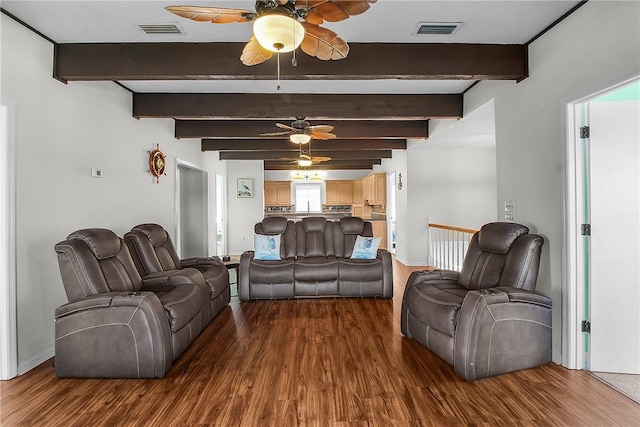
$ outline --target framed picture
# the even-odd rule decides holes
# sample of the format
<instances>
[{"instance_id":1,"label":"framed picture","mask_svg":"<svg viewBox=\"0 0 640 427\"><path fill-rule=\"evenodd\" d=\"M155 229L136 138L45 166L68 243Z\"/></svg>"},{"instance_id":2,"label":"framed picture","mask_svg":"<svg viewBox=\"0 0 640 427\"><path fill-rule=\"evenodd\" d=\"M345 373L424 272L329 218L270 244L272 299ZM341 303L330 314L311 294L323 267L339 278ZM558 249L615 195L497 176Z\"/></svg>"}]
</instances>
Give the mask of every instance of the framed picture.
<instances>
[{"instance_id":1,"label":"framed picture","mask_svg":"<svg viewBox=\"0 0 640 427\"><path fill-rule=\"evenodd\" d=\"M254 196L253 187L253 178L237 178L237 198L251 198Z\"/></svg>"}]
</instances>

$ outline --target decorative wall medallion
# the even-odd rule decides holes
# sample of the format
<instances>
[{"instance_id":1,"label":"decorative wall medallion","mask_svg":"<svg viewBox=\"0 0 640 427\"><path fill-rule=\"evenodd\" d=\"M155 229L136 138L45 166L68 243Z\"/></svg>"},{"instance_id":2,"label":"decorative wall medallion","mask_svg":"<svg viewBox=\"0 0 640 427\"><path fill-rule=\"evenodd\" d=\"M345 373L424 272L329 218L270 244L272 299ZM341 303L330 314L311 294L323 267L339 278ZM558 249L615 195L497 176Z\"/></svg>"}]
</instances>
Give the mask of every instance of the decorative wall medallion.
<instances>
[{"instance_id":1,"label":"decorative wall medallion","mask_svg":"<svg viewBox=\"0 0 640 427\"><path fill-rule=\"evenodd\" d=\"M163 152L159 149L159 145L158 143L156 149L150 152L149 157L149 161L150 173L156 178L156 182L159 183L160 176L166 175L165 171L166 165L166 158Z\"/></svg>"}]
</instances>

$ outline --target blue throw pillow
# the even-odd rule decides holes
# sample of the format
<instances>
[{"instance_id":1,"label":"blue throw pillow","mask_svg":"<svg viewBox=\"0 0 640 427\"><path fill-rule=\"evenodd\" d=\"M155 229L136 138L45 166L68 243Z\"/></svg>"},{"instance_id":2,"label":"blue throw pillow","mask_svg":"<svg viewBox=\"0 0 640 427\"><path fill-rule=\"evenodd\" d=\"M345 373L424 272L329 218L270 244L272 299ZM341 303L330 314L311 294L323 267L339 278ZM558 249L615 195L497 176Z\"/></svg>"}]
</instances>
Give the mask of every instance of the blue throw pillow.
<instances>
[{"instance_id":1,"label":"blue throw pillow","mask_svg":"<svg viewBox=\"0 0 640 427\"><path fill-rule=\"evenodd\" d=\"M365 237L358 235L352 253L351 259L370 259L368 260L376 259L377 255L377 251L381 241L381 237Z\"/></svg>"},{"instance_id":2,"label":"blue throw pillow","mask_svg":"<svg viewBox=\"0 0 640 427\"><path fill-rule=\"evenodd\" d=\"M254 234L254 259L259 260L280 260L280 245L281 235L268 235Z\"/></svg>"}]
</instances>

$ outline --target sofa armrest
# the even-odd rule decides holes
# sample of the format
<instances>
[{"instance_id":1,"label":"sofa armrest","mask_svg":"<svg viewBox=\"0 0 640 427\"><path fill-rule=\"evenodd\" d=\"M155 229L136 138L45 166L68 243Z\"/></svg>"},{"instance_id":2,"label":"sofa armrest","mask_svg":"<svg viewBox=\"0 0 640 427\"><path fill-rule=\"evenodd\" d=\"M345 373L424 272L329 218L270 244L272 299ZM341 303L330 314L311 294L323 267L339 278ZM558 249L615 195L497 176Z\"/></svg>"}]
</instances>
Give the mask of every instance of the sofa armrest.
<instances>
[{"instance_id":1,"label":"sofa armrest","mask_svg":"<svg viewBox=\"0 0 640 427\"><path fill-rule=\"evenodd\" d=\"M157 296L150 292L112 292L90 296L75 302L58 307L55 312L55 372L58 377L123 378L161 378L172 365L172 352L170 331L164 309Z\"/></svg>"},{"instance_id":2,"label":"sofa armrest","mask_svg":"<svg viewBox=\"0 0 640 427\"><path fill-rule=\"evenodd\" d=\"M192 267L199 270L206 269L218 265L224 265L224 262L218 257L189 257L191 258L182 259L181 262L184 268Z\"/></svg>"},{"instance_id":3,"label":"sofa armrest","mask_svg":"<svg viewBox=\"0 0 640 427\"><path fill-rule=\"evenodd\" d=\"M551 314L551 299L536 292L513 288L502 287L470 291L466 296L461 307L455 334L454 353L454 368L457 373L469 381L536 366L551 362Z\"/></svg>"},{"instance_id":4,"label":"sofa armrest","mask_svg":"<svg viewBox=\"0 0 640 427\"><path fill-rule=\"evenodd\" d=\"M425 270L415 271L410 274L405 287L405 294L412 287L418 284L432 282L438 282L449 281L455 283L457 283L460 273L452 270L436 269L434 270Z\"/></svg>"},{"instance_id":5,"label":"sofa armrest","mask_svg":"<svg viewBox=\"0 0 640 427\"><path fill-rule=\"evenodd\" d=\"M383 249L379 249L377 252L377 258L382 260L383 266L383 298L393 298L393 267L391 255L387 250Z\"/></svg>"},{"instance_id":6,"label":"sofa armrest","mask_svg":"<svg viewBox=\"0 0 640 427\"><path fill-rule=\"evenodd\" d=\"M250 297L249 280L249 269L250 263L254 256L254 251L244 251L241 255L238 268L238 277L237 281L238 291L240 301L249 301Z\"/></svg>"}]
</instances>

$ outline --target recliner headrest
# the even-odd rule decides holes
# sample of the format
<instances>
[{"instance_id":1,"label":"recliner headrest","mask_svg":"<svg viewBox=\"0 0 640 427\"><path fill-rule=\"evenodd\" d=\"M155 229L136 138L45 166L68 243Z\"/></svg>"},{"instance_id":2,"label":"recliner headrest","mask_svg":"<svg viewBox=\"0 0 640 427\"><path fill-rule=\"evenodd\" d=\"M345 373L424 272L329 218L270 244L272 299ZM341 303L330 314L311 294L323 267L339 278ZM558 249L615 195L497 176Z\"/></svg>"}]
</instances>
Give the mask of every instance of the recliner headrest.
<instances>
[{"instance_id":1,"label":"recliner headrest","mask_svg":"<svg viewBox=\"0 0 640 427\"><path fill-rule=\"evenodd\" d=\"M481 249L487 251L500 254L506 254L513 243L520 236L528 233L529 229L525 226L520 224L503 222L495 222L483 225L478 233L478 243Z\"/></svg>"},{"instance_id":2,"label":"recliner headrest","mask_svg":"<svg viewBox=\"0 0 640 427\"><path fill-rule=\"evenodd\" d=\"M115 256L120 252L122 243L121 239L111 230L98 228L93 228L89 229L84 229L75 231L68 236L68 239L82 240L87 245L94 254L97 259L105 259Z\"/></svg>"},{"instance_id":3,"label":"recliner headrest","mask_svg":"<svg viewBox=\"0 0 640 427\"><path fill-rule=\"evenodd\" d=\"M302 219L302 222L305 232L324 232L326 225L326 219L321 217L307 217Z\"/></svg>"},{"instance_id":4,"label":"recliner headrest","mask_svg":"<svg viewBox=\"0 0 640 427\"><path fill-rule=\"evenodd\" d=\"M341 227L344 234L351 234L358 235L362 233L364 229L364 220L359 217L342 217L339 221Z\"/></svg>"},{"instance_id":5,"label":"recliner headrest","mask_svg":"<svg viewBox=\"0 0 640 427\"><path fill-rule=\"evenodd\" d=\"M276 216L272 217L267 217L262 220L262 227L264 234L274 235L277 234L281 234L285 233L287 224L288 221L286 217Z\"/></svg>"},{"instance_id":6,"label":"recliner headrest","mask_svg":"<svg viewBox=\"0 0 640 427\"><path fill-rule=\"evenodd\" d=\"M141 224L136 226L132 228L131 232L140 232L144 234L149 240L154 247L162 246L167 242L168 238L168 234L165 229L161 226L157 224L150 224Z\"/></svg>"}]
</instances>

